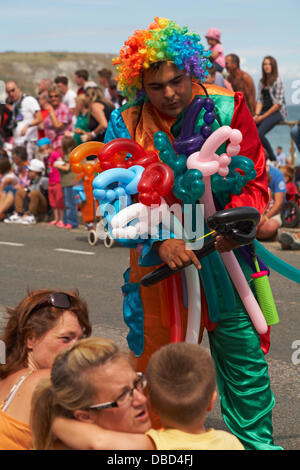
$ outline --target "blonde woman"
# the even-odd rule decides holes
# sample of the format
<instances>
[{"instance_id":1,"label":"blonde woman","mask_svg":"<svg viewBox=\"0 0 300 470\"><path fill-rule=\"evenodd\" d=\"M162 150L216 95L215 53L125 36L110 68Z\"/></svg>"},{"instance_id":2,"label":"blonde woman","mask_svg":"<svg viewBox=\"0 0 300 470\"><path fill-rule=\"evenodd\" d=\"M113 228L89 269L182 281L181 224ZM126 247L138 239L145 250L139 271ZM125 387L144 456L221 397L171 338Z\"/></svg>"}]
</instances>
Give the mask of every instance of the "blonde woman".
<instances>
[{"instance_id":1,"label":"blonde woman","mask_svg":"<svg viewBox=\"0 0 300 470\"><path fill-rule=\"evenodd\" d=\"M33 396L32 403L31 424L34 448L39 450L54 449L61 446L56 440L54 432L60 418L72 418L67 422L68 433L63 433L64 441L73 448L86 449L115 449L118 444L117 437L111 431L119 431L124 439L122 449L129 448L133 433L144 442L144 434L150 427L150 421L146 406L146 398L143 392L145 381L142 374L136 373L126 357L114 343L108 340L99 338L87 338L79 341L66 351L58 355L52 367L51 378L40 383ZM82 434L82 423L86 424Z\"/></svg>"}]
</instances>

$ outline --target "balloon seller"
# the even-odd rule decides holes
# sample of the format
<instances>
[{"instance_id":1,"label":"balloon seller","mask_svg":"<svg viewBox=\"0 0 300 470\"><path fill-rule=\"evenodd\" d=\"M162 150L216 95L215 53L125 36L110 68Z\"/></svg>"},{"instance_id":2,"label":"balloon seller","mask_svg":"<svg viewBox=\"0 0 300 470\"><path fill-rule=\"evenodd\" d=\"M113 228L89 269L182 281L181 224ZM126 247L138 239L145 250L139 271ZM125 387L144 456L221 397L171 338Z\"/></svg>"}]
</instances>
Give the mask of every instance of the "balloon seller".
<instances>
[{"instance_id":1,"label":"balloon seller","mask_svg":"<svg viewBox=\"0 0 300 470\"><path fill-rule=\"evenodd\" d=\"M141 145L147 151L156 151L154 135L161 131L173 145L181 160L202 147L209 136L223 125L240 131L243 137L238 155L247 157L252 164L255 176L246 180L236 189L243 174L235 172L240 178L235 185L222 188L223 177L212 181L212 189L217 210L250 205L263 214L268 198L264 152L257 133L256 126L247 107L242 93L230 91L212 84L205 86L205 79L208 74L207 69L210 65L209 54L200 43L200 36L166 18L156 18L148 29L138 30L126 41L114 63L117 67L118 86L128 100L127 104L112 113L105 138L106 143L118 138L129 138ZM219 236L216 243L216 252L201 260L201 333L205 326L208 330L211 352L216 365L218 388L222 413L226 425L243 443L246 449L268 450L281 448L274 444L272 434L272 412L275 402L271 389L265 354L268 349L268 335L260 335L255 329L235 288L231 283L232 301L223 289L223 271L218 269L220 253L233 250L245 276L251 286L251 256L231 238ZM130 249L130 267L124 274L125 284L122 289L124 296L124 319L129 327L128 344L136 358L136 370L144 371L151 354L160 347L170 341L170 328L168 312L168 290L164 281L147 288L140 284L141 278L163 262L174 268L193 262L199 268L199 263L192 250L187 250L184 241L161 232L159 240L136 240L136 247ZM184 296L184 286L180 274L175 274L177 286L177 300L184 330L187 324L187 308ZM189 123L183 120L190 104L196 97L202 97L200 111L193 122L193 129L189 129ZM179 183L168 197L168 203L189 200L189 187ZM224 144L216 151L220 155L224 150ZM159 425L153 416L154 427Z\"/></svg>"}]
</instances>

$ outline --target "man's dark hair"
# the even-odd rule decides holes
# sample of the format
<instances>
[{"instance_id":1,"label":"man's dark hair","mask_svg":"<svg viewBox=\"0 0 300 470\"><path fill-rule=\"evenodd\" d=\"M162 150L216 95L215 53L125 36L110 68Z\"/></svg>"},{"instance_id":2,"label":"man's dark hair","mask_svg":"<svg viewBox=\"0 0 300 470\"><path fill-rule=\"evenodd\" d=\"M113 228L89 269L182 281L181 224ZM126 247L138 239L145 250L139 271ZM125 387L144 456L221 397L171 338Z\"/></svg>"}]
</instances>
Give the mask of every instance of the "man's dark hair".
<instances>
[{"instance_id":1,"label":"man's dark hair","mask_svg":"<svg viewBox=\"0 0 300 470\"><path fill-rule=\"evenodd\" d=\"M98 71L98 75L105 78L109 81L111 80L112 75L112 71L110 69L106 68L102 68L102 69Z\"/></svg>"},{"instance_id":2,"label":"man's dark hair","mask_svg":"<svg viewBox=\"0 0 300 470\"><path fill-rule=\"evenodd\" d=\"M228 54L231 59L233 63L237 64L237 67L240 68L240 61L239 56L238 56L235 54Z\"/></svg>"},{"instance_id":3,"label":"man's dark hair","mask_svg":"<svg viewBox=\"0 0 300 470\"><path fill-rule=\"evenodd\" d=\"M65 76L57 76L54 81L55 81L56 84L61 83L65 85L68 85L68 78Z\"/></svg>"},{"instance_id":4,"label":"man's dark hair","mask_svg":"<svg viewBox=\"0 0 300 470\"><path fill-rule=\"evenodd\" d=\"M80 69L75 72L75 76L76 75L81 78L82 78L87 81L89 77L89 73L88 71L84 69Z\"/></svg>"}]
</instances>

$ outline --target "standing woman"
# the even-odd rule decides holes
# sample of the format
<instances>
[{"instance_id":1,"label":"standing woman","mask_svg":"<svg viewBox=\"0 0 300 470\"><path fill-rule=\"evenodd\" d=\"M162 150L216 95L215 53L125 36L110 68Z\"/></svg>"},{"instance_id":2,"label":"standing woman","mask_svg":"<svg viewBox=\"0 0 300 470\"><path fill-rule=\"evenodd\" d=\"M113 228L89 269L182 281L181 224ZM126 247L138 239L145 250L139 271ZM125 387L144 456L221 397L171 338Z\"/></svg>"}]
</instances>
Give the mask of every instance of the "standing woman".
<instances>
[{"instance_id":1,"label":"standing woman","mask_svg":"<svg viewBox=\"0 0 300 470\"><path fill-rule=\"evenodd\" d=\"M263 61L262 66L262 77L259 82L258 91L258 97L254 119L258 129L259 137L263 146L267 152L270 160L276 161L276 157L269 142L265 136L277 123L286 119L287 115L287 111L285 101L285 97L283 81L281 79L278 75L278 68L276 60L270 56L266 56Z\"/></svg>"},{"instance_id":2,"label":"standing woman","mask_svg":"<svg viewBox=\"0 0 300 470\"><path fill-rule=\"evenodd\" d=\"M86 133L86 140L90 140L103 142L108 123L111 113L115 108L111 102L104 99L102 91L99 87L95 87L91 88L88 88L85 93L86 94L88 109L88 122L89 132Z\"/></svg>"},{"instance_id":3,"label":"standing woman","mask_svg":"<svg viewBox=\"0 0 300 470\"><path fill-rule=\"evenodd\" d=\"M50 110L48 115L44 121L44 129L45 137L49 138L53 147L53 150L57 151L61 151L61 143L63 138L66 131L71 131L72 127L72 114L67 105L62 102L62 94L59 88L55 84L48 89L49 103L44 104L44 109Z\"/></svg>"}]
</instances>

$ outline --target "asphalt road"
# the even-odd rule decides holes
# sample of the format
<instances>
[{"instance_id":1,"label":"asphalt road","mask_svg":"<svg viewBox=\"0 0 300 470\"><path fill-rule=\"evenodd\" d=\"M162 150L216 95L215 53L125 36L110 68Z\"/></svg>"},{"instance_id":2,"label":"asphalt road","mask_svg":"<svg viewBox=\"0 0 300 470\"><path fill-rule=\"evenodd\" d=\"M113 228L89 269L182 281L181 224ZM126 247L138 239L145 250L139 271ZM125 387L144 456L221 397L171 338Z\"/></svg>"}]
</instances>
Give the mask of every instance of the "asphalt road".
<instances>
[{"instance_id":1,"label":"asphalt road","mask_svg":"<svg viewBox=\"0 0 300 470\"><path fill-rule=\"evenodd\" d=\"M123 282L122 274L128 266L129 258L129 250L118 245L108 249L100 242L94 248L88 244L86 231L82 229L67 231L42 224L33 226L13 225L0 223L0 258L1 262L0 281L0 329L5 323L4 306L15 306L26 294L27 289L49 288L58 289L71 289L78 288L80 293L88 303L94 335L103 335L121 343L125 347L127 330L122 321L122 298L120 286ZM271 270L270 280L281 323L272 327L271 340L271 348L267 356L272 387L276 400L276 405L273 411L274 441L288 451L300 448L300 286ZM290 264L300 269L300 251L281 251L278 243L264 243L269 250ZM224 428L218 404L209 417L206 425L218 428ZM204 337L203 346L208 347L207 337Z\"/></svg>"}]
</instances>

